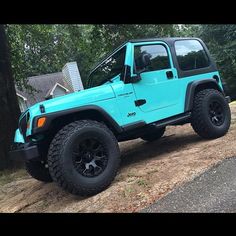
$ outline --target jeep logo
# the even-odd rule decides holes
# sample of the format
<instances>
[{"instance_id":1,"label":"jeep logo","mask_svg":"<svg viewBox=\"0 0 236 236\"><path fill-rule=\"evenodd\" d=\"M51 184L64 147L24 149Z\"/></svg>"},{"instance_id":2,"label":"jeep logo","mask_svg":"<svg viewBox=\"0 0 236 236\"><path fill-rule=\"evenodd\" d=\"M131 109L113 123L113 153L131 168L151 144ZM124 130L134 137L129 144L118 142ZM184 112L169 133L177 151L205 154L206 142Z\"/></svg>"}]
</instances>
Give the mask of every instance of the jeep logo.
<instances>
[{"instance_id":1,"label":"jeep logo","mask_svg":"<svg viewBox=\"0 0 236 236\"><path fill-rule=\"evenodd\" d=\"M128 113L127 117L134 116L136 115L136 112L131 112L133 113Z\"/></svg>"}]
</instances>

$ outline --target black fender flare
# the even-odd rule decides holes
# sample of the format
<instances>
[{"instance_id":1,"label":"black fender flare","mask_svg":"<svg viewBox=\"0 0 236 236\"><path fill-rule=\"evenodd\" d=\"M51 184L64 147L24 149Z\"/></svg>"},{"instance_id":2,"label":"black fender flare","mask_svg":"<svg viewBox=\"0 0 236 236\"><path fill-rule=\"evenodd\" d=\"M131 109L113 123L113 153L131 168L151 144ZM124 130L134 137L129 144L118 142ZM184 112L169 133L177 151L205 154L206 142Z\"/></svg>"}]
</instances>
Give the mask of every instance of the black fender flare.
<instances>
[{"instance_id":1,"label":"black fender flare","mask_svg":"<svg viewBox=\"0 0 236 236\"><path fill-rule=\"evenodd\" d=\"M100 113L110 124L114 130L118 133L121 133L123 130L121 126L103 109L100 107L96 105L87 105L79 107L56 112L48 113L47 115L47 113L34 117L32 124L33 124L32 135L39 133L42 133L48 130L54 119L55 120L57 118L68 115L86 111L96 111ZM40 117L46 117L47 119L45 124L43 127L39 128L36 127L37 121Z\"/></svg>"},{"instance_id":2,"label":"black fender flare","mask_svg":"<svg viewBox=\"0 0 236 236\"><path fill-rule=\"evenodd\" d=\"M217 82L217 80L212 78L213 79L207 79L195 81L190 82L187 87L185 101L185 106L184 111L186 112L191 110L193 106L193 102L196 88L200 85L206 84L210 84L217 88L218 90L224 94L224 92Z\"/></svg>"}]
</instances>

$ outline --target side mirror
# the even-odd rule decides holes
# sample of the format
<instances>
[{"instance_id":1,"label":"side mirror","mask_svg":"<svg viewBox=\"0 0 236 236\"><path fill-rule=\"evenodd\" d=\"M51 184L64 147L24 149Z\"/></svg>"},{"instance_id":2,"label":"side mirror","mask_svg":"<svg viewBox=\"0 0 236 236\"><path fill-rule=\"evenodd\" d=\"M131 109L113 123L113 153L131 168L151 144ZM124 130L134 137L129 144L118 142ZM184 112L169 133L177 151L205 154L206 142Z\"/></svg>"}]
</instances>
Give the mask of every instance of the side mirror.
<instances>
[{"instance_id":1,"label":"side mirror","mask_svg":"<svg viewBox=\"0 0 236 236\"><path fill-rule=\"evenodd\" d=\"M136 83L140 81L141 79L141 73L145 72L147 66L151 65L151 55L147 53L143 53L140 57L135 60L136 69L136 73L137 75L131 78L132 83Z\"/></svg>"},{"instance_id":2,"label":"side mirror","mask_svg":"<svg viewBox=\"0 0 236 236\"><path fill-rule=\"evenodd\" d=\"M141 58L142 58L142 64L143 68L145 68L150 65L151 65L151 61L150 58L151 60L151 55L147 53L144 53Z\"/></svg>"},{"instance_id":3,"label":"side mirror","mask_svg":"<svg viewBox=\"0 0 236 236\"><path fill-rule=\"evenodd\" d=\"M132 76L131 78L131 67L127 65L128 66L125 66L121 74L121 78L123 78L126 84L127 83L135 83L141 80L140 72L139 74L138 72L136 76Z\"/></svg>"},{"instance_id":4,"label":"side mirror","mask_svg":"<svg viewBox=\"0 0 236 236\"><path fill-rule=\"evenodd\" d=\"M140 74L141 73L144 72L147 66L151 65L151 55L147 53L143 53L142 55L135 60L136 68L137 72L138 70Z\"/></svg>"}]
</instances>

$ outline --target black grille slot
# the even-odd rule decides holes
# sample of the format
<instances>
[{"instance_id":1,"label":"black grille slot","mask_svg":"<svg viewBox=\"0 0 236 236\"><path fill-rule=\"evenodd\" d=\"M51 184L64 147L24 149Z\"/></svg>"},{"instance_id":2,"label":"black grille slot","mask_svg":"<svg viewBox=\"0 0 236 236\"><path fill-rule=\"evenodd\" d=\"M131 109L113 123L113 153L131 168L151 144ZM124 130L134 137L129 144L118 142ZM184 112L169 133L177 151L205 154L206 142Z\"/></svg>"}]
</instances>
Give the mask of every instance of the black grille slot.
<instances>
[{"instance_id":1,"label":"black grille slot","mask_svg":"<svg viewBox=\"0 0 236 236\"><path fill-rule=\"evenodd\" d=\"M26 138L27 125L27 121L29 120L29 113L26 113L22 118L19 123L19 127L20 131L24 138L25 140Z\"/></svg>"}]
</instances>

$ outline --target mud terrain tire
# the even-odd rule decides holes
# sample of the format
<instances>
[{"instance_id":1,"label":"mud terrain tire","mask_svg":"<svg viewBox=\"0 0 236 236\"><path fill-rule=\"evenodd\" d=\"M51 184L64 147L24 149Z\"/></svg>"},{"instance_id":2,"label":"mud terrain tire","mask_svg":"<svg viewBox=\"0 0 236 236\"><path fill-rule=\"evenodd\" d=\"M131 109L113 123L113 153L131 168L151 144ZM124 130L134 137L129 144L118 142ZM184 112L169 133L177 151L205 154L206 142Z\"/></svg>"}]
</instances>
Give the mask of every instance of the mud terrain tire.
<instances>
[{"instance_id":1,"label":"mud terrain tire","mask_svg":"<svg viewBox=\"0 0 236 236\"><path fill-rule=\"evenodd\" d=\"M222 93L216 90L212 89L206 89L197 93L194 99L192 114L191 120L191 124L195 132L200 136L207 139L215 139L221 137L227 133L230 126L231 119L231 115L230 108L225 98Z\"/></svg>"},{"instance_id":2,"label":"mud terrain tire","mask_svg":"<svg viewBox=\"0 0 236 236\"><path fill-rule=\"evenodd\" d=\"M88 196L96 194L106 189L111 183L115 177L119 167L120 161L120 152L117 140L109 128L105 125L99 122L91 120L80 120L71 123L62 128L55 136L49 147L48 157L49 171L54 181L65 190L73 194L84 196Z\"/></svg>"}]
</instances>

